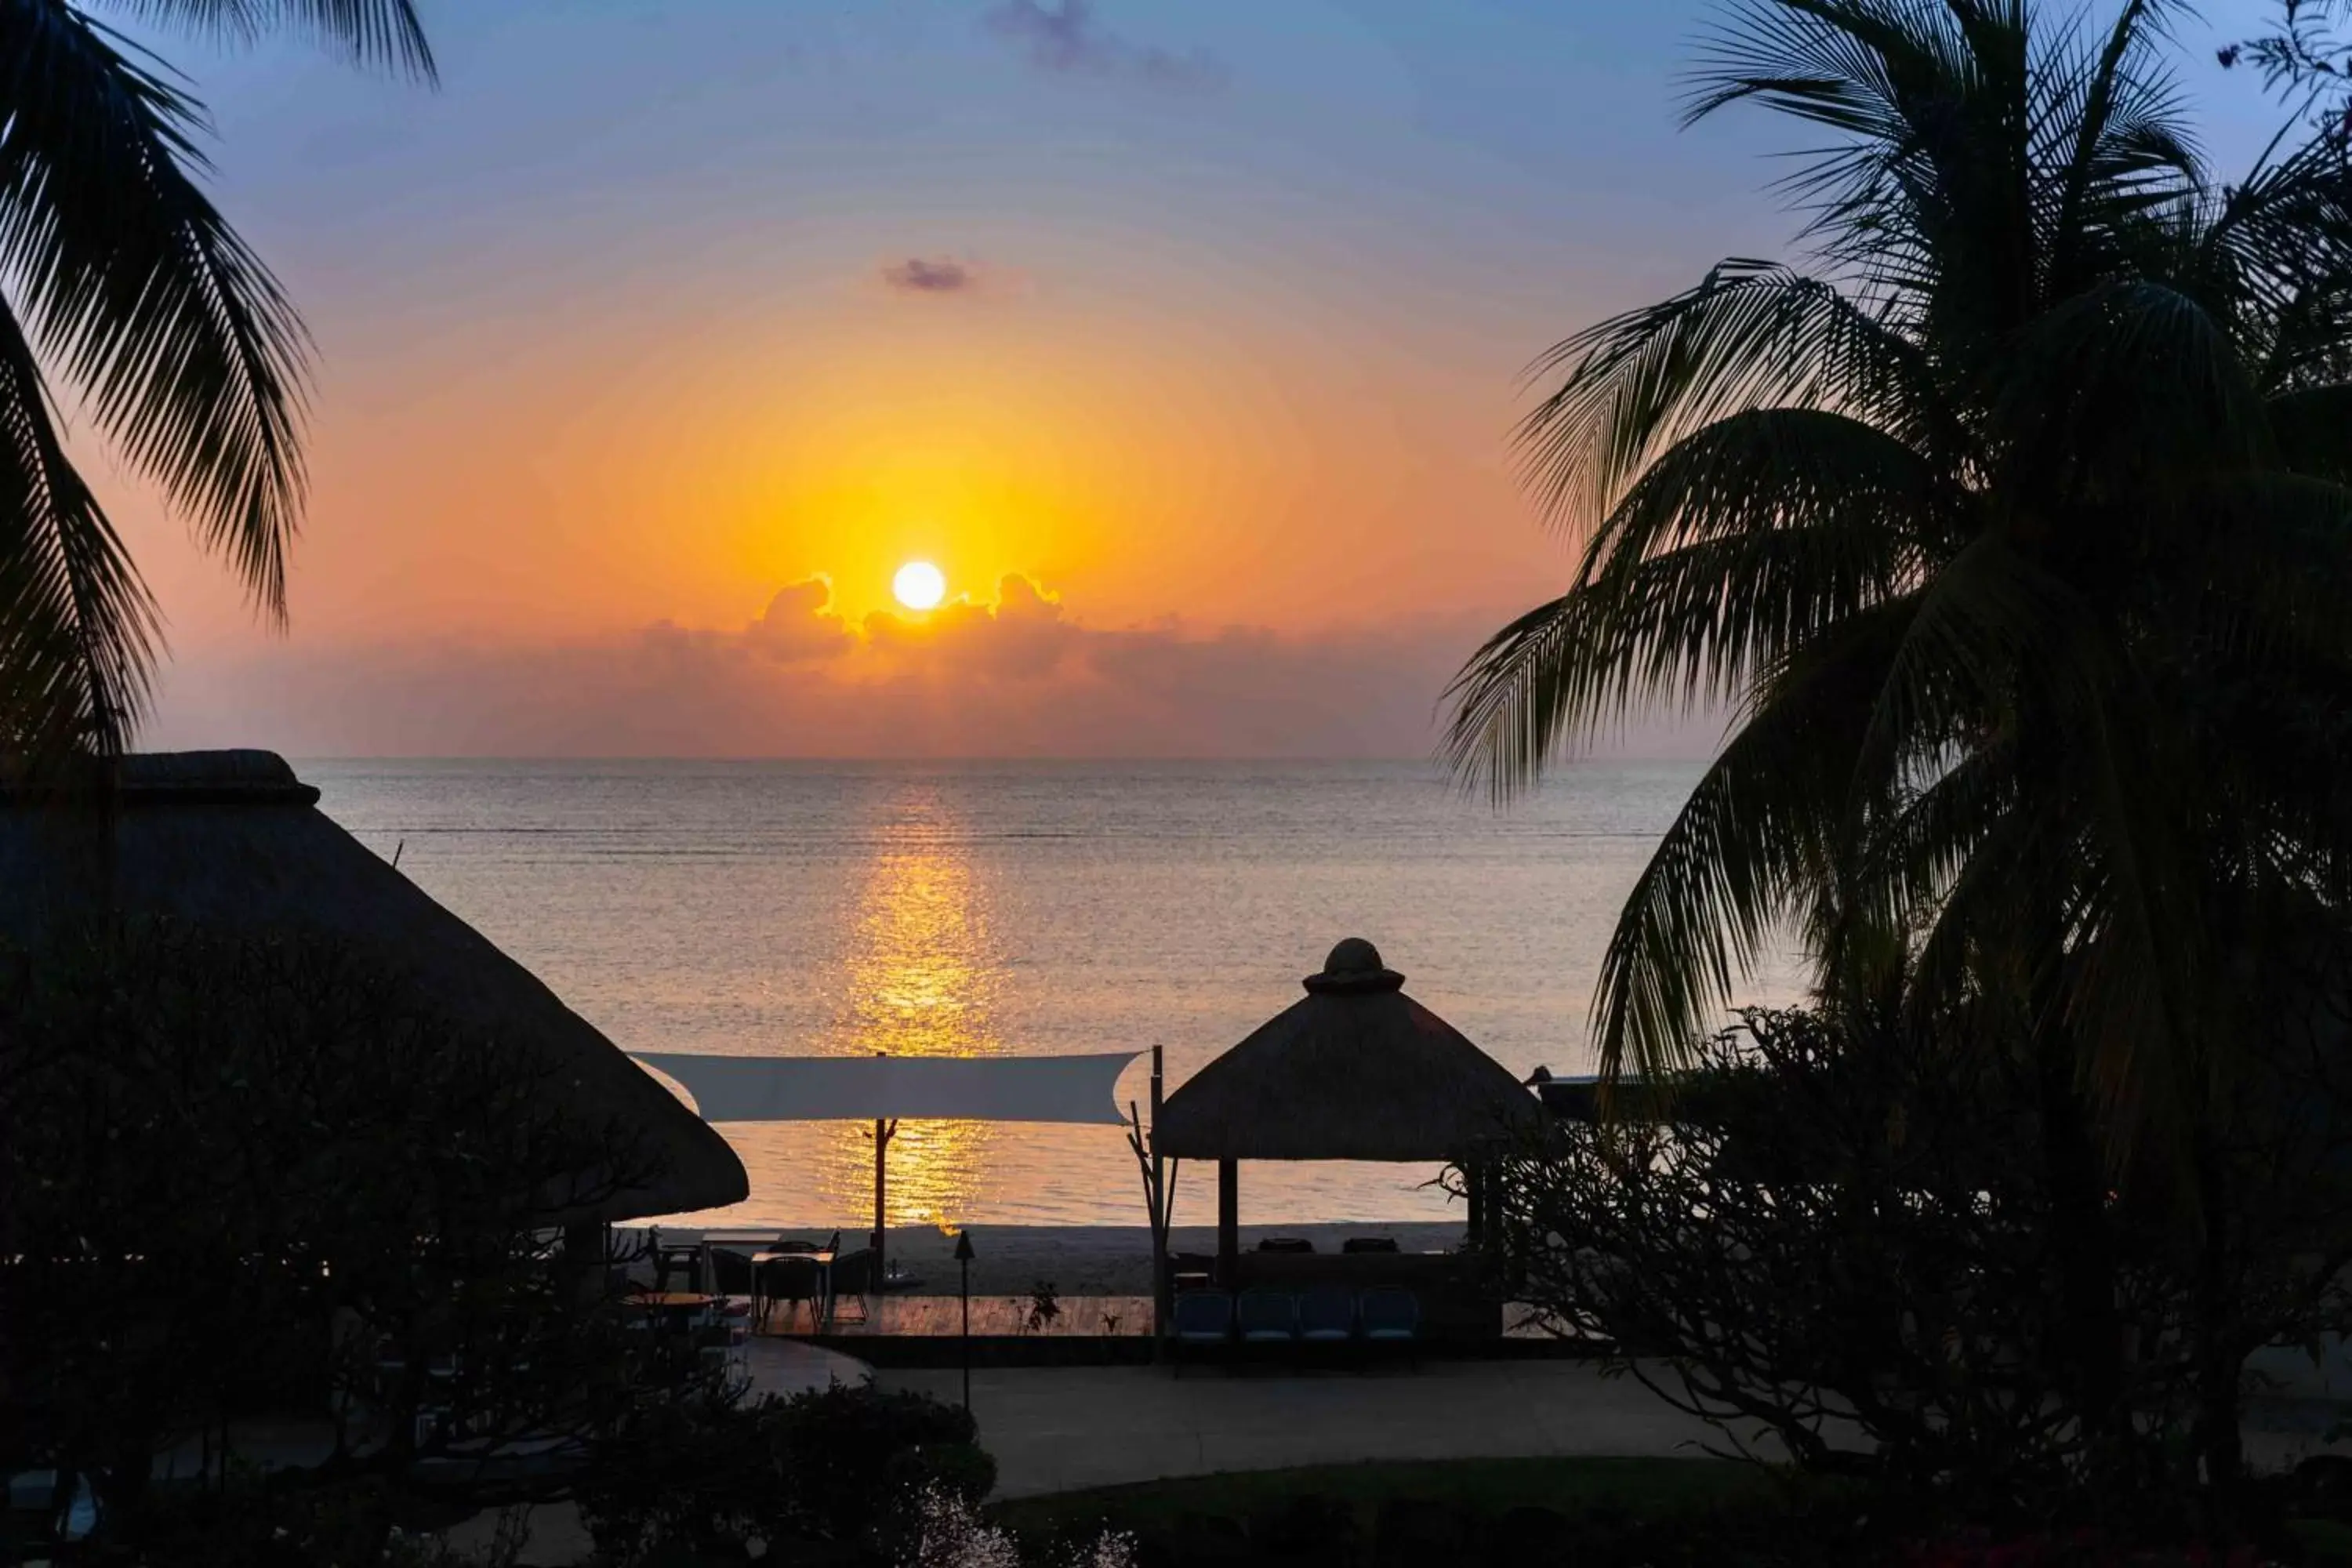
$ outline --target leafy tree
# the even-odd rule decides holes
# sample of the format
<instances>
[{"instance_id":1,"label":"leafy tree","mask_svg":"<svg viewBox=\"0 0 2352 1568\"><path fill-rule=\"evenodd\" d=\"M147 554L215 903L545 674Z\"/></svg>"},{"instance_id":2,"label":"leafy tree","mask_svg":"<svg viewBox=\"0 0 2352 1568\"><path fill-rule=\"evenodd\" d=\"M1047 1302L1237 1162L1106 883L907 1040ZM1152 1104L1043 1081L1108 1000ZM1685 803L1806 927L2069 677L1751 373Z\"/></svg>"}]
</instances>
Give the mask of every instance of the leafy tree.
<instances>
[{"instance_id":1,"label":"leafy tree","mask_svg":"<svg viewBox=\"0 0 2352 1568\"><path fill-rule=\"evenodd\" d=\"M2352 43L2342 32L2346 14L2342 0L2278 0L2273 30L2230 43L2218 51L2219 61L2225 69L2245 65L2259 72L2265 87L2304 102L2325 134L2339 147L2352 141Z\"/></svg>"},{"instance_id":2,"label":"leafy tree","mask_svg":"<svg viewBox=\"0 0 2352 1568\"><path fill-rule=\"evenodd\" d=\"M205 110L170 68L93 12L238 39L278 26L305 30L356 63L432 76L431 55L409 0L0 0L0 735L41 755L121 750L142 709L161 636L155 608L119 536L68 455L58 416L58 378L131 469L158 486L271 618L285 615L285 556L299 521L304 484L299 437L307 344L299 319L276 280L203 193Z\"/></svg>"},{"instance_id":3,"label":"leafy tree","mask_svg":"<svg viewBox=\"0 0 2352 1568\"><path fill-rule=\"evenodd\" d=\"M1632 706L1728 703L1730 732L1628 896L1598 979L1595 1030L1605 1069L1665 1072L1687 1061L1767 943L1801 932L1831 996L1864 991L1899 949L1917 1027L1976 1029L1981 1049L2016 1052L2030 1068L2084 1418L2113 1433L2124 1412L2110 1190L2118 1170L2154 1171L2192 1232L2230 1209L2217 1152L2233 1075L2293 983L2282 964L2341 944L2352 849L2346 695L2352 690L2352 176L2325 138L2283 142L2239 184L2217 184L2196 149L2150 5L2132 0L2101 30L2008 0L1756 0L1733 9L1705 47L1689 117L1753 102L1796 119L1819 139L1786 184L1808 216L1804 266L1727 259L1687 291L1579 332L1538 363L1561 378L1524 425L1525 456L1536 493L1587 538L1570 589L1499 631L1456 678L1451 747L1461 769L1506 794Z\"/></svg>"}]
</instances>

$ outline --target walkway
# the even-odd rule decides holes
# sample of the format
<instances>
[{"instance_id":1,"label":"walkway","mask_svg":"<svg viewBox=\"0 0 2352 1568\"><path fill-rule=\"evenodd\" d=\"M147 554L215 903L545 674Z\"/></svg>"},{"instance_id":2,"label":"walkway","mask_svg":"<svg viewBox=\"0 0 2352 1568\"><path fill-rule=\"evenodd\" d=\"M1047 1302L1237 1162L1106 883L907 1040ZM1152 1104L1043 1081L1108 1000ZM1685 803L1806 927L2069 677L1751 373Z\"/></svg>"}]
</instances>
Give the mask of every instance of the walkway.
<instances>
[{"instance_id":1,"label":"walkway","mask_svg":"<svg viewBox=\"0 0 2352 1568\"><path fill-rule=\"evenodd\" d=\"M1720 1435L1674 1410L1631 1379L1605 1380L1590 1362L1428 1362L1421 1369L1300 1374L1190 1369L1181 1380L1149 1367L981 1369L972 1373L972 1404L982 1442L998 1462L998 1497L1012 1497L1220 1471L1372 1460L1597 1455L1699 1455L1696 1444ZM885 1387L915 1389L951 1402L961 1397L961 1373L923 1369L878 1372Z\"/></svg>"}]
</instances>

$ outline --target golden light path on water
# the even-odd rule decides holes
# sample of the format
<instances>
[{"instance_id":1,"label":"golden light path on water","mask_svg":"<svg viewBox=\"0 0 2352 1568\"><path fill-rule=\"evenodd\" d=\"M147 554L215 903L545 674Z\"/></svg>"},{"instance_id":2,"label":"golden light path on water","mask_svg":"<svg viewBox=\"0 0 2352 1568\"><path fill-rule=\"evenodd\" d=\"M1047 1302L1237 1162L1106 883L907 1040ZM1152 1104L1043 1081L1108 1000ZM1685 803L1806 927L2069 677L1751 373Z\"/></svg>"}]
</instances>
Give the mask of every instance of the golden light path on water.
<instances>
[{"instance_id":1,"label":"golden light path on water","mask_svg":"<svg viewBox=\"0 0 2352 1568\"><path fill-rule=\"evenodd\" d=\"M847 994L845 1009L824 1042L824 1054L972 1057L1005 1054L995 1019L1004 966L992 945L985 885L937 791L910 791L901 798L867 872L845 964ZM887 1224L953 1226L982 1198L995 1129L982 1121L899 1121L887 1155ZM872 1123L827 1121L813 1128L814 1184L829 1213L871 1214L874 1167Z\"/></svg>"}]
</instances>

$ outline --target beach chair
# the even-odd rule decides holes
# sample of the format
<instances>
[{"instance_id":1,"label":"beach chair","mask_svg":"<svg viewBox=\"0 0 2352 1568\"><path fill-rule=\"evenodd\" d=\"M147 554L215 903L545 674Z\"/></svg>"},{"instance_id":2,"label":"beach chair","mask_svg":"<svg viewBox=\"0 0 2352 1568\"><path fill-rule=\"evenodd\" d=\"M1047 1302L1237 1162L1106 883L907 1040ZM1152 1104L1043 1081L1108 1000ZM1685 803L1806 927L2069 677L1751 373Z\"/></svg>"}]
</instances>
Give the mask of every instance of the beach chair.
<instances>
[{"instance_id":1,"label":"beach chair","mask_svg":"<svg viewBox=\"0 0 2352 1568\"><path fill-rule=\"evenodd\" d=\"M1171 1341L1171 1362L1174 1373L1181 1377L1181 1353L1188 1347L1204 1350L1225 1345L1231 1338L1234 1313L1234 1297L1223 1291L1203 1289L1181 1292L1174 1297Z\"/></svg>"},{"instance_id":2,"label":"beach chair","mask_svg":"<svg viewBox=\"0 0 2352 1568\"><path fill-rule=\"evenodd\" d=\"M1370 1345L1402 1345L1417 1365L1418 1328L1422 1308L1415 1293L1399 1287L1381 1287L1364 1290L1358 1303L1364 1341Z\"/></svg>"},{"instance_id":3,"label":"beach chair","mask_svg":"<svg viewBox=\"0 0 2352 1568\"><path fill-rule=\"evenodd\" d=\"M1353 1292L1344 1286L1322 1284L1303 1292L1298 1301L1297 1331L1299 1340L1304 1343L1343 1344L1353 1339L1356 1321L1356 1300Z\"/></svg>"},{"instance_id":4,"label":"beach chair","mask_svg":"<svg viewBox=\"0 0 2352 1568\"><path fill-rule=\"evenodd\" d=\"M1297 1255L1312 1254L1315 1250L1312 1240L1307 1237L1265 1237L1257 1242L1255 1250L1261 1253L1273 1254Z\"/></svg>"},{"instance_id":5,"label":"beach chair","mask_svg":"<svg viewBox=\"0 0 2352 1568\"><path fill-rule=\"evenodd\" d=\"M1297 1337L1298 1313L1297 1299L1287 1292L1261 1287L1245 1289L1239 1298L1236 1313L1241 1338L1244 1343L1291 1343Z\"/></svg>"},{"instance_id":6,"label":"beach chair","mask_svg":"<svg viewBox=\"0 0 2352 1568\"><path fill-rule=\"evenodd\" d=\"M1342 1241L1341 1253L1350 1255L1375 1254L1394 1254L1400 1250L1395 1238L1388 1237L1350 1237Z\"/></svg>"}]
</instances>

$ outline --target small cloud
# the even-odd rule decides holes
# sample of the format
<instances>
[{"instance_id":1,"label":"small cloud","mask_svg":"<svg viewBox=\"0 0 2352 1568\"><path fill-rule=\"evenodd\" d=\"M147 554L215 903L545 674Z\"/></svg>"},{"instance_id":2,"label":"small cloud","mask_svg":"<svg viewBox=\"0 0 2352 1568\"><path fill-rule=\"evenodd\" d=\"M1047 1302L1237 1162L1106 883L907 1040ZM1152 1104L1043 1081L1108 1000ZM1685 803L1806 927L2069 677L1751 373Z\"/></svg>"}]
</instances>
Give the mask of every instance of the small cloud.
<instances>
[{"instance_id":1,"label":"small cloud","mask_svg":"<svg viewBox=\"0 0 2352 1568\"><path fill-rule=\"evenodd\" d=\"M1101 27L1096 20L1093 0L1061 0L1051 5L1037 0L1001 0L982 16L983 28L1016 47L1034 68L1059 74L1125 75L1156 87L1178 90L1200 90L1222 88L1227 77L1223 66L1215 58L1198 48L1181 53L1159 46L1136 44Z\"/></svg>"},{"instance_id":2,"label":"small cloud","mask_svg":"<svg viewBox=\"0 0 2352 1568\"><path fill-rule=\"evenodd\" d=\"M910 258L881 267L880 277L887 287L897 291L924 294L950 294L973 291L980 286L981 278L973 264L951 258Z\"/></svg>"}]
</instances>

